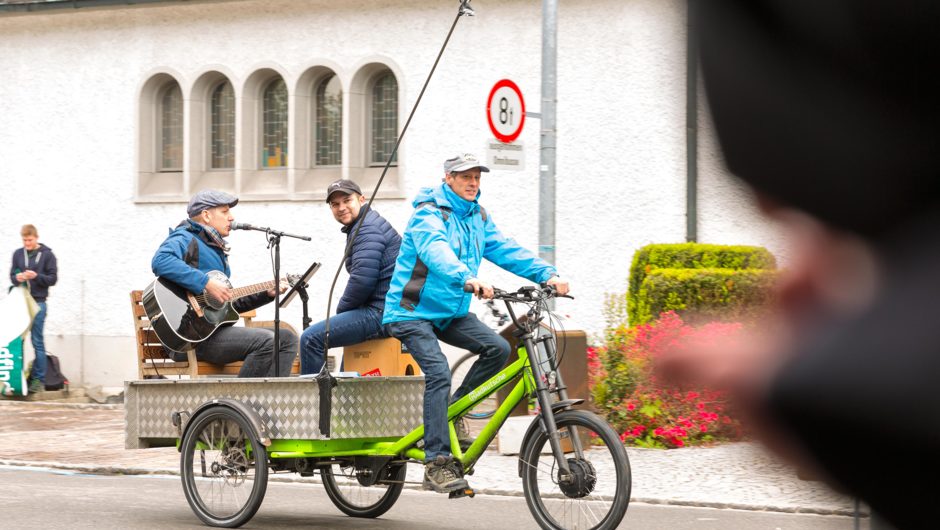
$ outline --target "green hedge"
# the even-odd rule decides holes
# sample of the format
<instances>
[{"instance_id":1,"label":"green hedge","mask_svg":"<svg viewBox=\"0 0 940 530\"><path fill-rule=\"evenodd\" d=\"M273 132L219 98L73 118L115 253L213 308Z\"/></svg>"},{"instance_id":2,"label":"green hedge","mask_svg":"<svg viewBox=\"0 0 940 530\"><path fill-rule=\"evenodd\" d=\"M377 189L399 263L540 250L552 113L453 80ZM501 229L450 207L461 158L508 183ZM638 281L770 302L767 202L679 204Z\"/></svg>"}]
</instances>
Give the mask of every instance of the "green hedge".
<instances>
[{"instance_id":1,"label":"green hedge","mask_svg":"<svg viewBox=\"0 0 940 530\"><path fill-rule=\"evenodd\" d=\"M694 319L704 318L737 319L761 310L769 300L772 285L776 278L776 261L773 255L763 247L747 246L728 246L693 243L647 245L636 252L631 266L627 302L627 311L630 325L642 324L659 315L662 311L675 310Z\"/></svg>"},{"instance_id":2,"label":"green hedge","mask_svg":"<svg viewBox=\"0 0 940 530\"><path fill-rule=\"evenodd\" d=\"M666 311L676 311L686 321L692 323L716 320L744 321L756 316L766 308L771 300L773 286L778 276L778 270L745 270L711 269L654 269L646 275L635 299L636 303L631 307L630 320L631 326L648 322Z\"/></svg>"}]
</instances>

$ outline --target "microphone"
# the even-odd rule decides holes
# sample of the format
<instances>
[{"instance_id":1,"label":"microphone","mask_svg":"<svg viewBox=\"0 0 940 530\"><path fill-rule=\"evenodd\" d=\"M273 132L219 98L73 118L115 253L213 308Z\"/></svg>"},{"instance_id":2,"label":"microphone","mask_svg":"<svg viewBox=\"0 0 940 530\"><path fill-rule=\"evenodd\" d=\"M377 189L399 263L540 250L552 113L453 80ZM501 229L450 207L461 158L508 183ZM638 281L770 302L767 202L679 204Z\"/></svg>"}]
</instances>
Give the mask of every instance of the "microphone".
<instances>
[{"instance_id":1,"label":"microphone","mask_svg":"<svg viewBox=\"0 0 940 530\"><path fill-rule=\"evenodd\" d=\"M230 226L230 230L254 230L266 232L270 229L263 227L256 227L250 224L233 221Z\"/></svg>"}]
</instances>

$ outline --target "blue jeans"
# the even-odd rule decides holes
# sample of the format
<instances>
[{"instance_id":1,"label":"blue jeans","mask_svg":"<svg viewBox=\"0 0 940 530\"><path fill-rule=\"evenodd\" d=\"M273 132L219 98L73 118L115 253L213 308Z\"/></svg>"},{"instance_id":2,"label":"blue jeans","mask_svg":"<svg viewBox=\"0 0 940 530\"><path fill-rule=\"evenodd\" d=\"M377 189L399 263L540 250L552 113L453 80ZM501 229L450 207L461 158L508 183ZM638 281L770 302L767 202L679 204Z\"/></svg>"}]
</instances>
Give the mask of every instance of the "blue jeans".
<instances>
[{"instance_id":1,"label":"blue jeans","mask_svg":"<svg viewBox=\"0 0 940 530\"><path fill-rule=\"evenodd\" d=\"M447 360L440 348L438 340L457 347L468 350L479 355L462 384L454 393L453 400L459 398L484 382L502 369L510 353L510 347L507 341L480 322L473 313L454 319L445 330L436 329L430 322L421 320L394 322L386 325L389 334L403 342L425 375L425 388L423 417L425 432L424 438L426 460L431 460L439 455L450 456L447 410L450 402L451 374Z\"/></svg>"},{"instance_id":2,"label":"blue jeans","mask_svg":"<svg viewBox=\"0 0 940 530\"><path fill-rule=\"evenodd\" d=\"M338 314L330 318L330 334L329 347L336 347L346 346L378 338L383 338L388 336L382 326L382 311L372 307L363 307ZM324 348L325 328L326 321L322 321L308 327L302 334L300 341L301 349L301 374L314 374L319 373L324 364L325 356Z\"/></svg>"},{"instance_id":3,"label":"blue jeans","mask_svg":"<svg viewBox=\"0 0 940 530\"><path fill-rule=\"evenodd\" d=\"M40 309L33 319L31 333L31 340L35 353L35 359L33 363L30 378L44 382L47 360L43 334L44 324L47 313L47 306L46 302L37 302Z\"/></svg>"}]
</instances>

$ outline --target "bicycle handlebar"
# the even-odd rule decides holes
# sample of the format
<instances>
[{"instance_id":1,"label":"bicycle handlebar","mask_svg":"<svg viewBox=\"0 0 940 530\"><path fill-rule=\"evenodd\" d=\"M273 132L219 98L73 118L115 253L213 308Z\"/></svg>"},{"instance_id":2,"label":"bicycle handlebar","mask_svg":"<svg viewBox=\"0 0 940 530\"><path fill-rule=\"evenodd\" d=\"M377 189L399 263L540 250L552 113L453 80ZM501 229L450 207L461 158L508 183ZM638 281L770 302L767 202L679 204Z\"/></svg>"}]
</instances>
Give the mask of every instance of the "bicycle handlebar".
<instances>
[{"instance_id":1,"label":"bicycle handlebar","mask_svg":"<svg viewBox=\"0 0 940 530\"><path fill-rule=\"evenodd\" d=\"M493 287L493 299L503 301L513 323L518 327L529 331L542 320L541 313L549 308L544 303L553 298L559 297L574 298L568 295L559 295L555 286L542 283L538 286L522 286L514 292L509 292ZM528 318L520 321L512 307L513 302L531 305L528 314ZM473 286L468 283L463 286L464 292L475 293Z\"/></svg>"},{"instance_id":2,"label":"bicycle handlebar","mask_svg":"<svg viewBox=\"0 0 940 530\"><path fill-rule=\"evenodd\" d=\"M574 299L569 295L558 295L556 288L552 285L543 283L538 286L524 286L513 292L505 291L499 288L493 287L494 294L493 298L506 301L529 302L559 297ZM469 293L475 293L473 286L468 283L463 286L463 291Z\"/></svg>"}]
</instances>

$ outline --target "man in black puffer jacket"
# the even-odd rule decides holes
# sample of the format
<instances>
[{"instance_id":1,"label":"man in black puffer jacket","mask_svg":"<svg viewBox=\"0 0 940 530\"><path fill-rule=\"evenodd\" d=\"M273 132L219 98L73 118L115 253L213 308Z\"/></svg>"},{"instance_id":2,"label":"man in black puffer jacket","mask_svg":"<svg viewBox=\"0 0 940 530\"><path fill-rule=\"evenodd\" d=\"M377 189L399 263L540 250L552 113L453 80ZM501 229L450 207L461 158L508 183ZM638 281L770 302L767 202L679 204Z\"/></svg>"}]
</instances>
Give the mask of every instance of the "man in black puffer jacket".
<instances>
[{"instance_id":1,"label":"man in black puffer jacket","mask_svg":"<svg viewBox=\"0 0 940 530\"><path fill-rule=\"evenodd\" d=\"M330 347L340 347L387 336L382 326L383 308L401 242L400 234L377 212L364 205L365 199L358 185L350 180L339 180L329 185L327 200L335 219L343 225L341 231L347 235L347 246L360 221L362 226L346 258L345 266L350 277L345 290L337 306L337 314L330 318ZM326 322L322 321L308 327L303 333L301 339L301 374L319 373L325 360L324 341Z\"/></svg>"}]
</instances>

